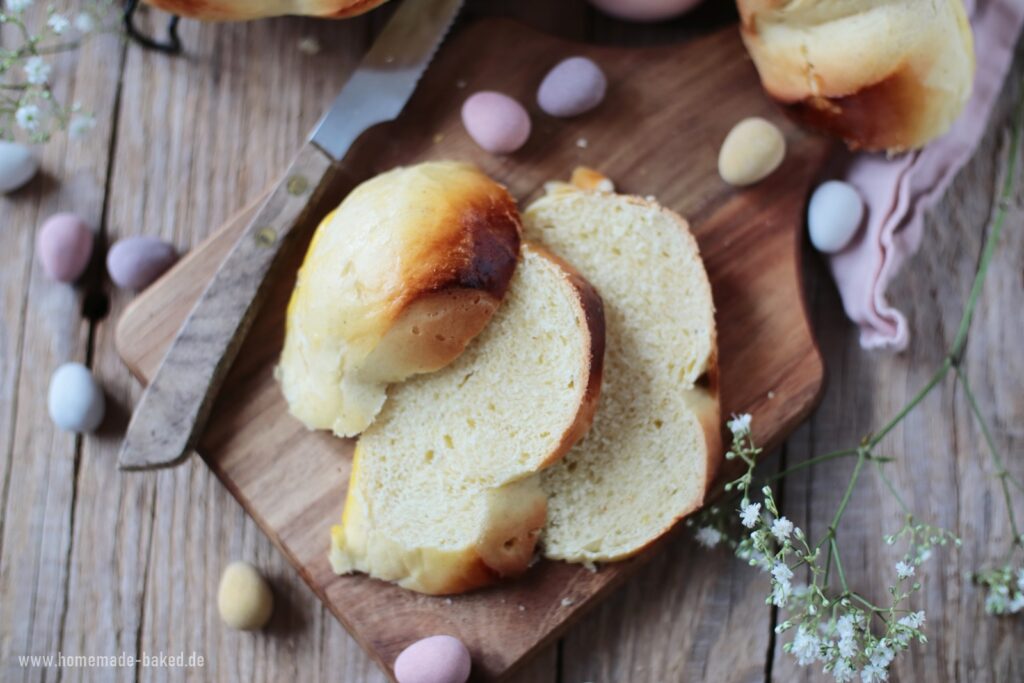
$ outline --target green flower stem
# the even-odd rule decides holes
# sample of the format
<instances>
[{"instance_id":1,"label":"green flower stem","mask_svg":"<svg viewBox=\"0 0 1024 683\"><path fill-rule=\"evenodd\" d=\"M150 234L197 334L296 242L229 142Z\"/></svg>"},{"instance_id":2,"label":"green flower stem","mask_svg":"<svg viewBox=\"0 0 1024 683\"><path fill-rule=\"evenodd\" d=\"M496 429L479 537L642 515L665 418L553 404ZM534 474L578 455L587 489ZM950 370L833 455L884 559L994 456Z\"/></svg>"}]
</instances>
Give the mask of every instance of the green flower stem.
<instances>
[{"instance_id":1,"label":"green flower stem","mask_svg":"<svg viewBox=\"0 0 1024 683\"><path fill-rule=\"evenodd\" d=\"M1022 542L1021 535L1018 528L1008 480L1012 478L1007 470L989 429L986 420L982 417L981 412L967 378L966 373L958 366L956 372L959 378L971 409L979 425L997 471L996 475L1000 482L1004 497L1010 525L1013 537L1012 546L1019 546Z\"/></svg>"},{"instance_id":2,"label":"green flower stem","mask_svg":"<svg viewBox=\"0 0 1024 683\"><path fill-rule=\"evenodd\" d=\"M829 537L829 557L834 558L835 564L844 595L852 595L845 574L841 561L835 536L832 533Z\"/></svg>"},{"instance_id":3,"label":"green flower stem","mask_svg":"<svg viewBox=\"0 0 1024 683\"><path fill-rule=\"evenodd\" d=\"M856 455L859 449L855 448L850 448L832 452L811 458L786 469L773 475L766 477L765 481L770 483L786 477L794 472L836 459L849 456Z\"/></svg>"},{"instance_id":4,"label":"green flower stem","mask_svg":"<svg viewBox=\"0 0 1024 683\"><path fill-rule=\"evenodd\" d=\"M1012 129L1009 153L1009 164L1001 192L991 230L987 236L980 263L956 337L950 351L951 358L958 360L966 343L970 325L995 248L1001 234L1010 203L1013 198L1013 190L1016 179L1021 137L1021 129L1024 124L1024 96L1017 103L1015 124Z\"/></svg>"},{"instance_id":5,"label":"green flower stem","mask_svg":"<svg viewBox=\"0 0 1024 683\"><path fill-rule=\"evenodd\" d=\"M947 357L925 386L903 407L897 415L893 418L876 434L867 438L866 443L867 448L873 448L915 408L924 400L927 396L944 378L952 366L951 358Z\"/></svg>"},{"instance_id":6,"label":"green flower stem","mask_svg":"<svg viewBox=\"0 0 1024 683\"><path fill-rule=\"evenodd\" d=\"M907 516L913 516L912 512L888 477L885 473L881 462L878 458L873 458L873 464L879 476Z\"/></svg>"}]
</instances>

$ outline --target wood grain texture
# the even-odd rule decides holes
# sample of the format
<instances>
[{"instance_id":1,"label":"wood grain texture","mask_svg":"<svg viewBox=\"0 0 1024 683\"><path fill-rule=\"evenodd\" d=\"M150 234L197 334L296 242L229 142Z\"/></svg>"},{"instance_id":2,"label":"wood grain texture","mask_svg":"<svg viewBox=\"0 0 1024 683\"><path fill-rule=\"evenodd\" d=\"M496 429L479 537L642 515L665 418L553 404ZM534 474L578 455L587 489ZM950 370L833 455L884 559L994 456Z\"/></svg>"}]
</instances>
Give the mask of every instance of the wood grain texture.
<instances>
[{"instance_id":1,"label":"wood grain texture","mask_svg":"<svg viewBox=\"0 0 1024 683\"><path fill-rule=\"evenodd\" d=\"M129 47L127 63L114 36L55 62L54 80L97 115L100 126L86 142L66 143L59 137L44 149L44 177L0 203L6 245L0 259L0 481L0 679L6 681L335 681L377 683L386 678L315 597L200 459L173 470L145 476L119 474L115 459L127 411L140 392L113 349L113 324L131 296L112 290L111 317L95 323L80 314L83 301L94 298L96 279L77 292L45 282L32 261L35 228L50 212L72 209L103 225L108 239L137 234L159 235L186 249L199 243L277 177L396 2L362 19L340 23L287 19L241 24L181 24L187 55L173 60ZM831 680L818 671L794 670L771 636L773 613L763 602L767 585L725 552L707 553L682 535L513 679L527 683ZM815 327L831 371L828 393L816 416L783 450L789 464L860 436L914 389L944 347L928 336L949 332L972 277L981 226L991 207L998 151L1005 137L1005 116L928 224L929 241L898 282L893 301L912 313L913 356L893 358L860 350L822 263L806 258ZM893 452L925 454L893 474L899 485L914 489L913 507L954 521L970 546L961 558L943 557L928 570L929 645L915 648L915 663L899 670L892 680L919 681L931 660L936 683L1021 679L1021 620L984 617L978 592L959 573L1003 553L1007 536L1000 498L975 432L966 428L963 400L944 396L901 434ZM1021 208L1016 201L967 352L977 395L1020 477L1020 368ZM706 2L682 20L637 26L603 17L582 0L471 0L466 15L508 15L567 38L632 45L675 43L730 18L731 2ZM52 432L42 401L49 375L58 363L71 358L91 363L115 408L101 435L83 438L75 471L73 440ZM271 577L280 606L267 634L237 634L222 628L216 615L215 590L222 566L236 558L252 561ZM892 559L875 553L878 533L898 523L879 483L868 477L858 495L859 516L841 533L866 551L853 559L859 589L882 591ZM69 654L196 650L208 657L205 669L21 669L14 657L60 649ZM787 488L786 515L823 519L833 509L846 473L842 465ZM295 46L311 35L323 46L319 56L302 55ZM162 31L164 16L152 12L148 30ZM956 449L946 440L956 405ZM1019 84L1024 64L1019 58L1008 80ZM110 145L115 109L121 114Z\"/></svg>"},{"instance_id":2,"label":"wood grain texture","mask_svg":"<svg viewBox=\"0 0 1024 683\"><path fill-rule=\"evenodd\" d=\"M801 210L810 181L830 144L801 132L780 117L756 87L756 79L733 29L689 45L643 50L622 50L566 45L511 23L491 22L468 27L445 47L402 118L359 141L347 164L368 174L424 159L450 157L475 161L522 199L534 194L546 179L564 177L581 162L602 169L629 191L650 193L691 219L705 258L719 311L723 412L756 412L760 441L776 446L812 406L822 383L822 366L802 312L796 259ZM364 577L335 577L326 563L327 528L338 519L349 472L351 443L308 431L290 417L271 372L281 348L284 311L300 255L286 268L227 382L199 448L206 461L367 650L387 668L404 645L433 632L454 632L470 645L479 678L497 678L554 637L575 616L615 586L647 557L602 568L597 574L563 563L542 563L519 581L450 600L419 596ZM457 117L463 95L455 83L464 78L468 91L501 81L504 90L527 102L547 67L571 52L590 54L605 67L612 85L608 110L568 125L536 115L537 129L524 151L503 159L484 155L467 138ZM244 215L189 256L171 274L135 301L118 325L118 345L128 365L144 377L149 376L182 319L183 309L198 293L247 222ZM775 119L784 130L790 152L786 163L770 180L738 193L722 183L715 173L718 144L735 121L754 112ZM725 101L713 117L697 106L714 93ZM649 75L648 88L636 89L627 76L640 69ZM760 249L738 253L732 246L755 239ZM327 193L320 215L336 205L341 195ZM615 142L628 134L636 143L625 149ZM689 163L680 168L676 161L685 154ZM674 129L669 140L657 133ZM678 97L683 82L689 95Z\"/></svg>"},{"instance_id":3,"label":"wood grain texture","mask_svg":"<svg viewBox=\"0 0 1024 683\"><path fill-rule=\"evenodd\" d=\"M308 142L300 150L278 183L256 211L191 310L164 356L160 366L134 410L118 458L121 469L141 469L170 466L188 456L205 426L206 419L223 381L273 284L271 274L282 253L295 241L296 226L309 224L308 215L321 191L332 179L334 164L324 152Z\"/></svg>"},{"instance_id":4,"label":"wood grain texture","mask_svg":"<svg viewBox=\"0 0 1024 683\"><path fill-rule=\"evenodd\" d=\"M49 58L56 95L64 103L80 101L85 109L96 113L99 124L87 140L71 141L60 135L40 150L43 168L37 177L17 192L0 198L0 227L5 241L0 257L0 470L0 680L13 681L53 679L56 671L32 670L18 666L17 655L54 653L60 649L67 614L69 578L76 545L73 537L81 442L50 423L45 400L51 375L58 365L71 361L89 363L91 327L82 310L96 285L95 261L77 288L49 281L35 258L36 229L48 216L61 211L76 211L96 230L103 222L104 180L111 164L107 150L116 101L116 85L123 54L119 41L111 35L94 41L81 52L82 62L74 54ZM46 5L30 8L25 20L36 28L46 22ZM0 30L0 42L10 46L16 31L9 25ZM55 2L59 10L72 3Z\"/></svg>"}]
</instances>

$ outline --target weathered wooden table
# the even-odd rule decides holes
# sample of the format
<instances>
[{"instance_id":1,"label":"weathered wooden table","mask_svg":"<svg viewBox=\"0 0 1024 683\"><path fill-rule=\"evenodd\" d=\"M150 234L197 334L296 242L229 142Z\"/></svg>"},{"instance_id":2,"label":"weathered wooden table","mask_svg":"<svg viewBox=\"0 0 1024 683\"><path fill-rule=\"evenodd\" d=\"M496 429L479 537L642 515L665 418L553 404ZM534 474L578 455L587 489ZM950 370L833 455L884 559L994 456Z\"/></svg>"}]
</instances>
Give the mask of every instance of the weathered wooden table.
<instances>
[{"instance_id":1,"label":"weathered wooden table","mask_svg":"<svg viewBox=\"0 0 1024 683\"><path fill-rule=\"evenodd\" d=\"M182 24L187 56L171 59L103 36L76 55L57 58L54 78L63 97L97 113L99 126L85 142L52 141L43 151L46 174L15 196L0 198L0 297L0 480L0 680L97 680L382 681L383 675L327 612L198 459L172 471L124 475L115 468L119 437L140 390L116 356L112 337L115 320L130 298L93 272L78 290L49 283L34 260L34 235L41 220L59 210L74 210L98 224L102 242L137 234L161 236L187 250L272 182L339 87L390 10L344 23L291 19L224 25ZM683 532L656 560L518 675L522 682L788 681L821 674L797 668L772 632L779 614L764 603L768 580L722 551L703 551ZM977 263L998 180L1004 172L1010 107L1024 77L1024 50L1020 52L981 149L928 222L926 243L894 286L892 297L909 311L914 338L909 351L897 356L862 351L821 262L807 250L807 295L831 379L821 408L764 467L790 466L819 452L850 445L892 415L925 382L952 339ZM990 461L962 394L951 380L887 439L886 450L898 458L889 471L914 511L962 536L963 548L940 553L919 572L926 587L913 604L927 612L930 643L902 659L894 672L903 681L1007 681L1024 679L1024 621L984 615L982 595L962 574L1003 556L1011 537ZM1007 227L982 297L964 362L1013 472L1023 478L1024 408L1024 298L1024 181L1018 180ZM470 0L467 15L504 14L577 39L638 43L675 40L732 20L731 3L710 2L689 19L656 26L631 26L602 17L580 0ZM880 538L900 525L901 511L871 472L860 482L841 528L850 582L881 599L895 560ZM54 429L46 413L45 394L53 368L70 359L89 364L107 389L111 414L99 435L78 439ZM268 631L254 636L222 628L215 607L217 582L224 564L242 557L266 569L275 587L278 611ZM789 478L781 490L785 513L813 535L820 535L837 504L852 464L842 462ZM19 654L131 655L161 653L202 655L204 668L64 669L20 666ZM298 42L312 35L324 48L317 56L300 52ZM163 25L157 14L142 22L155 31Z\"/></svg>"}]
</instances>

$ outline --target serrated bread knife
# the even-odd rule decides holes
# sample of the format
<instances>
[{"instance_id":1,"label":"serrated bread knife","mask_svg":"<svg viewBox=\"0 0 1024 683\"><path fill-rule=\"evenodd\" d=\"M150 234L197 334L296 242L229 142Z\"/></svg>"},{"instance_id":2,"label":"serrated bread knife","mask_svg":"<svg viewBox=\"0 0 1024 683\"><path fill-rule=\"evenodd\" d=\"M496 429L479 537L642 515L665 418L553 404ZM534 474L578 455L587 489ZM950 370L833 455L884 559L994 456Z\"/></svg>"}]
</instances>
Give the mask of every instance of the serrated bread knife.
<instances>
[{"instance_id":1,"label":"serrated bread knife","mask_svg":"<svg viewBox=\"0 0 1024 683\"><path fill-rule=\"evenodd\" d=\"M201 434L215 398L268 292L268 275L297 225L302 223L321 192L329 185L348 149L362 133L374 125L397 118L412 95L419 80L461 8L464 0L404 0L291 164L285 175L259 210L186 319L133 414L118 458L121 469L149 469L175 465L187 457Z\"/></svg>"}]
</instances>

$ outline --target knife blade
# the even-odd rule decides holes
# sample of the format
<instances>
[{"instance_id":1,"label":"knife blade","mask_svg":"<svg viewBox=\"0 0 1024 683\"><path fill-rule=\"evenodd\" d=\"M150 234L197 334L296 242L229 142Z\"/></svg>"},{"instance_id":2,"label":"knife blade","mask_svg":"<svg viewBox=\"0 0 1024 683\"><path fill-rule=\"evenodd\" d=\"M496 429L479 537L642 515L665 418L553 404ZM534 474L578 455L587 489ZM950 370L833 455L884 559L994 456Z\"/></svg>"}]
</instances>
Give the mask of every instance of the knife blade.
<instances>
[{"instance_id":1,"label":"knife blade","mask_svg":"<svg viewBox=\"0 0 1024 683\"><path fill-rule=\"evenodd\" d=\"M203 430L214 400L268 292L268 275L296 231L295 227L308 219L312 206L339 170L339 165L356 139L370 127L398 117L462 7L464 0L407 0L396 10L274 190L270 194L214 276L176 336L132 416L118 457L121 470L149 469L172 466L185 460Z\"/></svg>"}]
</instances>

